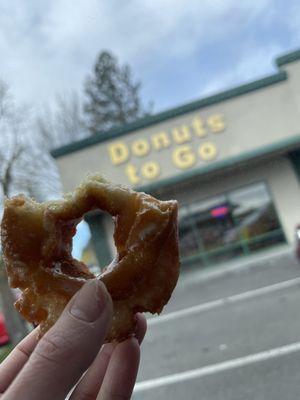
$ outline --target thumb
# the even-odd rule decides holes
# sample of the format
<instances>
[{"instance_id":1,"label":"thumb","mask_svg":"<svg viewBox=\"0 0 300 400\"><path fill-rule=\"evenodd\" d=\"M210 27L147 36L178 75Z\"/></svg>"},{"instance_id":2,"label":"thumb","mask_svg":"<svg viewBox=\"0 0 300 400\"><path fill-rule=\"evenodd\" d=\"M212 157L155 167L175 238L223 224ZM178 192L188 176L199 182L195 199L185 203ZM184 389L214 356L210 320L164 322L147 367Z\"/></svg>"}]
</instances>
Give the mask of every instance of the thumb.
<instances>
[{"instance_id":1,"label":"thumb","mask_svg":"<svg viewBox=\"0 0 300 400\"><path fill-rule=\"evenodd\" d=\"M66 395L88 367L96 356L102 345L111 322L112 312L112 301L103 283L96 279L87 282L75 295L70 301L58 321L40 341L24 368L4 396L5 400L20 398L24 400L46 399L64 399Z\"/></svg>"}]
</instances>

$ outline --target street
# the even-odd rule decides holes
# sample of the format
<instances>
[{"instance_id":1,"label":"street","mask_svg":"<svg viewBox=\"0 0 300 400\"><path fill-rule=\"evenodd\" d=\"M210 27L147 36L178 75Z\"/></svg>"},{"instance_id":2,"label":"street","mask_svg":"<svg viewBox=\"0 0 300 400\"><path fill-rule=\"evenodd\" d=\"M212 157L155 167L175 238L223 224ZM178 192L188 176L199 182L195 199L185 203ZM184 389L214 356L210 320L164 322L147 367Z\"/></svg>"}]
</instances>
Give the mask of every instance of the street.
<instances>
[{"instance_id":1,"label":"street","mask_svg":"<svg viewBox=\"0 0 300 400\"><path fill-rule=\"evenodd\" d=\"M146 400L155 399L160 400L179 399L232 400L249 399L292 400L300 398L300 267L291 249L285 248L280 251L262 256L257 256L248 263L244 261L213 268L207 271L186 271L182 274L174 295L162 315L158 317L148 317L149 329L142 348L141 367L133 398Z\"/></svg>"}]
</instances>

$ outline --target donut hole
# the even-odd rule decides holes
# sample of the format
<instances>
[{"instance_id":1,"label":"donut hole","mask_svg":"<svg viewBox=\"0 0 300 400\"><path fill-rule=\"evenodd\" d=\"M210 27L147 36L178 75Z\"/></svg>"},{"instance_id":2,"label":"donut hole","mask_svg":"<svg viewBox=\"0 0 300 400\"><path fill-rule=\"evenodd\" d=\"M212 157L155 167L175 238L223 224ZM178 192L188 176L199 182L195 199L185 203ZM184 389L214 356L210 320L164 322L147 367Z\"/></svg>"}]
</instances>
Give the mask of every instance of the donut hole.
<instances>
[{"instance_id":1,"label":"donut hole","mask_svg":"<svg viewBox=\"0 0 300 400\"><path fill-rule=\"evenodd\" d=\"M109 213L105 212L103 216L103 220L102 231L103 236L106 240L106 245L108 252L108 256L110 256L110 261L108 264L113 261L117 254L117 249L115 244L114 237L115 224L114 219Z\"/></svg>"},{"instance_id":2,"label":"donut hole","mask_svg":"<svg viewBox=\"0 0 300 400\"><path fill-rule=\"evenodd\" d=\"M89 224L91 229L92 235L92 240L91 240L94 253L97 259L97 263L99 270L96 272L101 273L107 266L112 266L116 258L117 254L117 250L114 239L115 222L114 218L108 212L101 211L101 218L96 218L92 224Z\"/></svg>"},{"instance_id":3,"label":"donut hole","mask_svg":"<svg viewBox=\"0 0 300 400\"><path fill-rule=\"evenodd\" d=\"M114 231L114 220L109 213L101 211L92 211L85 214L83 220L76 227L76 233L72 239L72 255L76 260L81 261L86 265L93 274L97 275L108 265L113 261L117 253L117 251L113 237Z\"/></svg>"},{"instance_id":4,"label":"donut hole","mask_svg":"<svg viewBox=\"0 0 300 400\"><path fill-rule=\"evenodd\" d=\"M91 238L91 231L89 227L88 223L83 220L77 224L75 229L74 236L72 236L72 256L79 261L84 261L83 259L84 253L90 244Z\"/></svg>"}]
</instances>

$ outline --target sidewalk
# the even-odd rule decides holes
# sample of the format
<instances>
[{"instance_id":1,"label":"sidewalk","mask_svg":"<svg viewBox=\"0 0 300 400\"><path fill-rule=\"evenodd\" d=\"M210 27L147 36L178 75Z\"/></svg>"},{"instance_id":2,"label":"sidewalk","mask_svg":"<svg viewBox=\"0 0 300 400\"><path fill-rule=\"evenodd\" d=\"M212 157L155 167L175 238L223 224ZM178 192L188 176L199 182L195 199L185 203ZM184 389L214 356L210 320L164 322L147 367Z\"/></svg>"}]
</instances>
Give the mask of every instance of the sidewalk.
<instances>
[{"instance_id":1,"label":"sidewalk","mask_svg":"<svg viewBox=\"0 0 300 400\"><path fill-rule=\"evenodd\" d=\"M251 255L250 256L237 258L225 263L219 264L204 268L199 268L195 267L191 270L187 270L188 268L183 269L179 279L178 286L185 286L191 283L203 282L222 277L222 276L241 273L246 271L251 268L259 268L263 265L264 267L273 265L273 260L289 255L294 258L294 246L285 244L281 246Z\"/></svg>"}]
</instances>

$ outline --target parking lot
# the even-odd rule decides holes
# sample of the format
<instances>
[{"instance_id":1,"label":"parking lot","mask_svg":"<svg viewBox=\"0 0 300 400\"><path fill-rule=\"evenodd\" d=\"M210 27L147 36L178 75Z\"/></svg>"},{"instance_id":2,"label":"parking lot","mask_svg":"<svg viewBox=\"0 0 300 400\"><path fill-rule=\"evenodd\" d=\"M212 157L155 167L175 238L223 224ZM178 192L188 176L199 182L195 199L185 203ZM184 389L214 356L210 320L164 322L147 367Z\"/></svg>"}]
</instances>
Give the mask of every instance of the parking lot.
<instances>
[{"instance_id":1,"label":"parking lot","mask_svg":"<svg viewBox=\"0 0 300 400\"><path fill-rule=\"evenodd\" d=\"M160 400L175 399L236 400L253 399L290 400L300 398L300 267L291 249L284 248L258 257L249 261L242 261L202 271L195 269L183 272L173 298L162 315L149 320L149 330L143 345L141 367L133 399L156 399Z\"/></svg>"}]
</instances>

